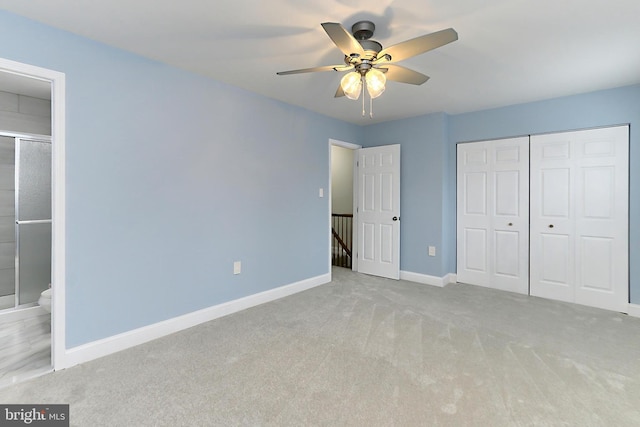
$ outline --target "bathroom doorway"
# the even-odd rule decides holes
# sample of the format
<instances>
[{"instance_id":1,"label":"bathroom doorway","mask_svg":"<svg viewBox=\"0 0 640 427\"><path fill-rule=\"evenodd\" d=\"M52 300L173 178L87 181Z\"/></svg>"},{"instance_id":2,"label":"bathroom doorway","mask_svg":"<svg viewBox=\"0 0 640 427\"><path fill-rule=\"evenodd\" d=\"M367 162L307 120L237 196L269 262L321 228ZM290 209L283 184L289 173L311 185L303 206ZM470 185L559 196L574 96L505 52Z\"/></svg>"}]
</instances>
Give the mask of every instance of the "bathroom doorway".
<instances>
[{"instance_id":1,"label":"bathroom doorway","mask_svg":"<svg viewBox=\"0 0 640 427\"><path fill-rule=\"evenodd\" d=\"M0 58L0 325L2 332L0 343L0 356L3 361L0 371L0 387L51 371L64 356L64 265L65 261L64 212L64 74L49 70ZM49 312L38 304L43 291L49 288L50 282L59 289L53 294Z\"/></svg>"}]
</instances>

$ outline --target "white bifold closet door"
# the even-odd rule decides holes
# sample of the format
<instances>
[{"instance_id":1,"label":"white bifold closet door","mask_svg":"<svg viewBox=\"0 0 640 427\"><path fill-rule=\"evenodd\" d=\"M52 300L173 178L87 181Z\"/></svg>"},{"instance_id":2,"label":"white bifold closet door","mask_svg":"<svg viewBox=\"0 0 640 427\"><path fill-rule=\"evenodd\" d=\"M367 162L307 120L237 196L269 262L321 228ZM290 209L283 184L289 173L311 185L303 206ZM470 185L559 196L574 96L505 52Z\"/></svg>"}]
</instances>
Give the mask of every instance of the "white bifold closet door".
<instances>
[{"instance_id":1,"label":"white bifold closet door","mask_svg":"<svg viewBox=\"0 0 640 427\"><path fill-rule=\"evenodd\" d=\"M531 167L530 284L531 295L549 298L619 311L626 311L628 300L628 126L531 136Z\"/></svg>"},{"instance_id":2,"label":"white bifold closet door","mask_svg":"<svg viewBox=\"0 0 640 427\"><path fill-rule=\"evenodd\" d=\"M457 144L457 281L520 293L527 294L529 281L528 260L529 240L529 137Z\"/></svg>"}]
</instances>

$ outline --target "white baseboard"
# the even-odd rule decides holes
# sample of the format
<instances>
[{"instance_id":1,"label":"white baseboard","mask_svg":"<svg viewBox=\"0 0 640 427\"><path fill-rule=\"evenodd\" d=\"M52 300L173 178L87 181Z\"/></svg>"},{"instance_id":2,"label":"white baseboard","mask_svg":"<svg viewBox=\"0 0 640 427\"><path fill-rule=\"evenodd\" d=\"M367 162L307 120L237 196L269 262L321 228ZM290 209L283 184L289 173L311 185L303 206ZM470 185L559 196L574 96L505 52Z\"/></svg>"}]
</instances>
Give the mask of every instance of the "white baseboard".
<instances>
[{"instance_id":1,"label":"white baseboard","mask_svg":"<svg viewBox=\"0 0 640 427\"><path fill-rule=\"evenodd\" d=\"M450 283L455 283L456 275L452 273L450 273L442 277L433 276L424 274L406 271L400 271L400 279L413 282L430 285L432 286L443 287Z\"/></svg>"},{"instance_id":2,"label":"white baseboard","mask_svg":"<svg viewBox=\"0 0 640 427\"><path fill-rule=\"evenodd\" d=\"M628 310L628 314L629 316L638 317L640 318L640 305L636 304L629 303Z\"/></svg>"},{"instance_id":3,"label":"white baseboard","mask_svg":"<svg viewBox=\"0 0 640 427\"><path fill-rule=\"evenodd\" d=\"M212 320L252 307L288 296L330 282L331 276L329 273L273 289L207 308L130 331L68 349L66 349L64 358L55 370L66 368L111 354Z\"/></svg>"},{"instance_id":4,"label":"white baseboard","mask_svg":"<svg viewBox=\"0 0 640 427\"><path fill-rule=\"evenodd\" d=\"M457 274L453 273L448 273L448 274L444 276L445 284L450 284L457 283Z\"/></svg>"}]
</instances>

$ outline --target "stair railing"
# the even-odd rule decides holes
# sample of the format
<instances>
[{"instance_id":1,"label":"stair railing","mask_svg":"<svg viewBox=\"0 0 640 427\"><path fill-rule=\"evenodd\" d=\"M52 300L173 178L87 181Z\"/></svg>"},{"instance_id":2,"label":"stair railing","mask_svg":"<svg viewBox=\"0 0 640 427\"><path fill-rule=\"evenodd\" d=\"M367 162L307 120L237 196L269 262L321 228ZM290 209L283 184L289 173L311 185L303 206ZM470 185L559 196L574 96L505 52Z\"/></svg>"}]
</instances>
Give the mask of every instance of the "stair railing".
<instances>
[{"instance_id":1,"label":"stair railing","mask_svg":"<svg viewBox=\"0 0 640 427\"><path fill-rule=\"evenodd\" d=\"M332 265L349 268L352 266L352 250L353 220L353 214L342 214L332 213Z\"/></svg>"}]
</instances>

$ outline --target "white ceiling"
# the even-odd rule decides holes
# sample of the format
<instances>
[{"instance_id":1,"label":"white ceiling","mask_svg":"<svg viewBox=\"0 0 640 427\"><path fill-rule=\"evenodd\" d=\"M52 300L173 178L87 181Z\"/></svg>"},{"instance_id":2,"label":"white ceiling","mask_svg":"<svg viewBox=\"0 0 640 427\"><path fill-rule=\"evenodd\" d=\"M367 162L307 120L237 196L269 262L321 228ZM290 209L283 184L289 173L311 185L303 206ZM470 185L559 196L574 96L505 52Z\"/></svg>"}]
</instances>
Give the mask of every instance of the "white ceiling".
<instances>
[{"instance_id":1,"label":"white ceiling","mask_svg":"<svg viewBox=\"0 0 640 427\"><path fill-rule=\"evenodd\" d=\"M135 0L86 1L82 0L0 0L0 7L36 20L270 97L353 123L365 124L443 111L453 114L633 84L640 83L640 0L403 0L269 0ZM374 119L361 117L361 102L333 97L342 74L334 71L276 77L278 71L342 63L343 56L319 25L323 22L340 22L345 28L362 19L372 20L377 27L374 39L388 46L425 34L452 27L459 33L459 41L400 63L432 77L425 85L417 86L389 82L385 93L374 101Z\"/></svg>"}]
</instances>

